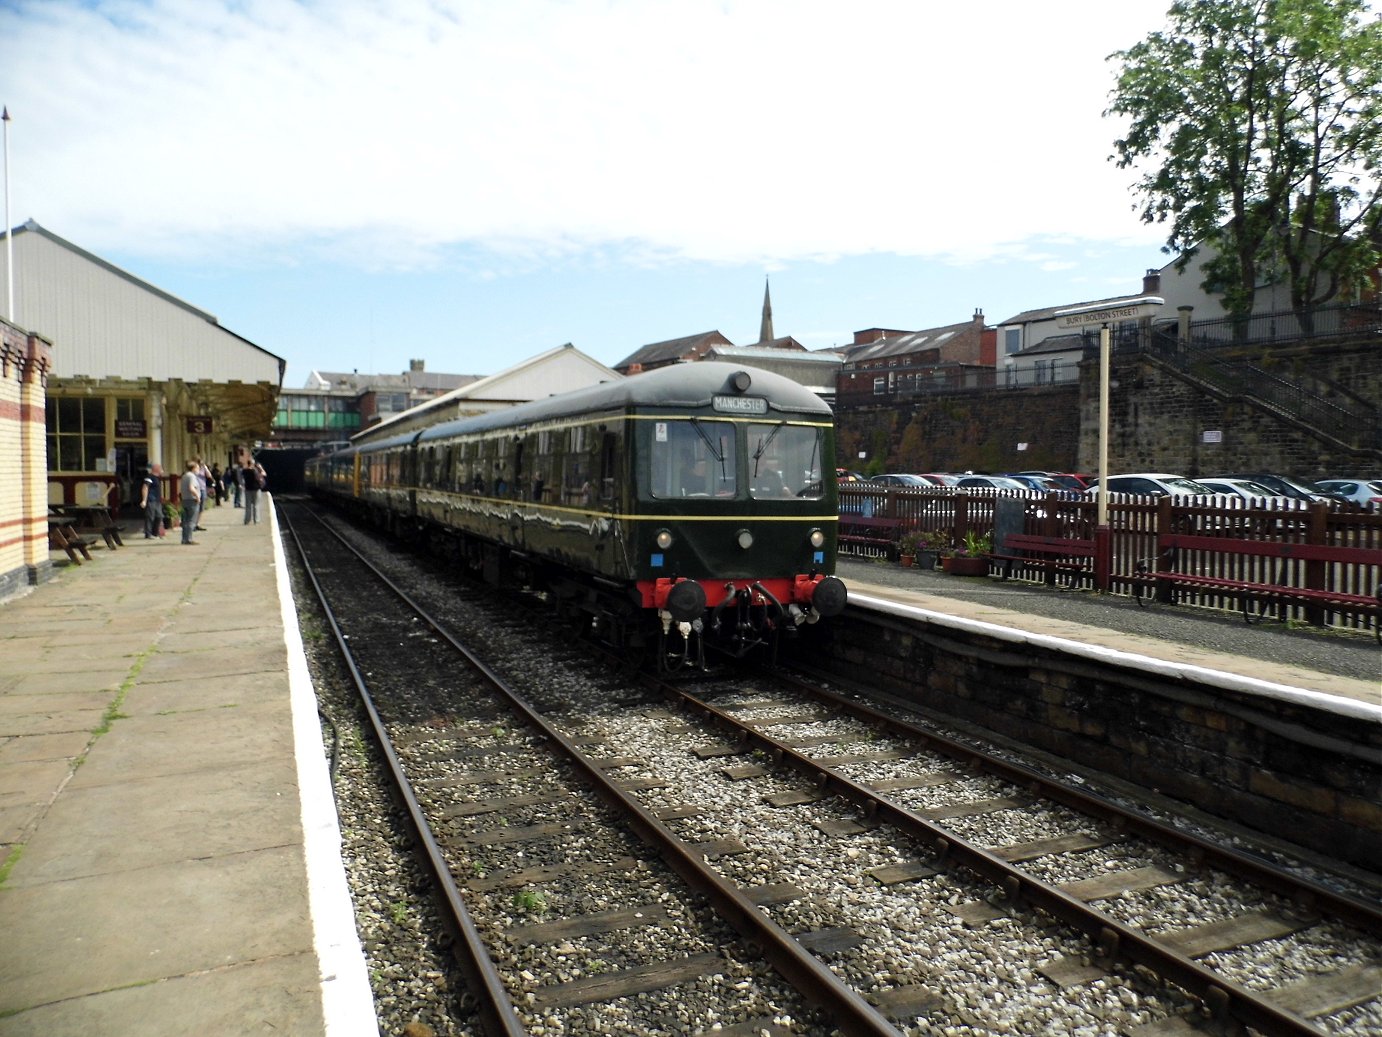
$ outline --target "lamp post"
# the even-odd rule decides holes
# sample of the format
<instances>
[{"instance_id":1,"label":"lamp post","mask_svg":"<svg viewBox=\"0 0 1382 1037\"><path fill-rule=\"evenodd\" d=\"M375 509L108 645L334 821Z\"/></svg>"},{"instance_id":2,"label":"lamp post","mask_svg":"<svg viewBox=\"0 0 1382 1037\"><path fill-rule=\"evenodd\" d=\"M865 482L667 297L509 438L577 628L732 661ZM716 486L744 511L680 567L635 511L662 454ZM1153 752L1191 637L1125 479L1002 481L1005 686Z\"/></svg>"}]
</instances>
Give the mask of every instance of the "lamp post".
<instances>
[{"instance_id":1,"label":"lamp post","mask_svg":"<svg viewBox=\"0 0 1382 1037\"><path fill-rule=\"evenodd\" d=\"M12 323L16 323L14 308L14 277L10 204L9 147L8 147L10 116L6 105L0 112L0 121L3 125L4 218L5 224L7 287L6 319Z\"/></svg>"},{"instance_id":2,"label":"lamp post","mask_svg":"<svg viewBox=\"0 0 1382 1037\"><path fill-rule=\"evenodd\" d=\"M1164 304L1164 299L1157 296L1143 296L1121 301L1115 304L1099 303L1057 310L1053 314L1060 329L1084 328L1096 324L1100 325L1100 338L1098 432L1098 481L1099 491L1096 503L1095 557L1096 587L1101 590L1108 590L1111 563L1110 536L1107 515L1107 502L1110 354L1110 324L1149 318Z\"/></svg>"}]
</instances>

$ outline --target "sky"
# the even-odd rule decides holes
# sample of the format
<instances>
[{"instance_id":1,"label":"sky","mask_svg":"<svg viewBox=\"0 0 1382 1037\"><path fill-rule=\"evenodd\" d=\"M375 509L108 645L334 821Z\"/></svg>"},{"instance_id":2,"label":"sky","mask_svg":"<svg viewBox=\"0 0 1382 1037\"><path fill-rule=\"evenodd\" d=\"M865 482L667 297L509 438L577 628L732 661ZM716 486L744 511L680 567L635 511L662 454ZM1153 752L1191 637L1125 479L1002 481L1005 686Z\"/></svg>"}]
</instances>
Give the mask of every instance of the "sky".
<instances>
[{"instance_id":1,"label":"sky","mask_svg":"<svg viewBox=\"0 0 1382 1037\"><path fill-rule=\"evenodd\" d=\"M400 373L416 357L431 371L485 375L567 342L611 367L645 344L717 329L739 346L757 342L765 283L770 285L775 333L817 350L848 343L861 328L916 330L964 322L980 309L992 325L1025 310L1140 292L1143 271L1166 264L1164 228L1141 223L1131 189L1136 174L1109 159L1122 126L1104 115L1119 66L1108 57L1163 27L1170 0L988 0L966 4L903 0L0 0L0 104L6 105L9 225L28 220L215 316L221 325L287 361L284 388L301 387L312 370Z\"/></svg>"}]
</instances>

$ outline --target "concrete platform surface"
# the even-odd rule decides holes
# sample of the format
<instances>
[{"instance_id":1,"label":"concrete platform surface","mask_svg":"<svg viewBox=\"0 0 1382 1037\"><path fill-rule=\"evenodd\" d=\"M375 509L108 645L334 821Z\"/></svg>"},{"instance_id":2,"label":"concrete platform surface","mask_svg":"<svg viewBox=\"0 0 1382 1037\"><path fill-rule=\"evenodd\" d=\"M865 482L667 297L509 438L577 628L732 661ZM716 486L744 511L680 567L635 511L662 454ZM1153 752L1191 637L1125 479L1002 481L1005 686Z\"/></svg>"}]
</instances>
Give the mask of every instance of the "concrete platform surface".
<instances>
[{"instance_id":1,"label":"concrete platform surface","mask_svg":"<svg viewBox=\"0 0 1382 1037\"><path fill-rule=\"evenodd\" d=\"M243 512L228 505L207 509L195 545L183 546L176 529L163 539L144 540L137 522L126 522L123 548L93 547L91 560L77 567L56 554L57 578L0 605L0 1037L115 1034L378 1034L373 1005L339 851L339 837L317 718L270 501L264 500L259 524L243 525Z\"/></svg>"}]
</instances>

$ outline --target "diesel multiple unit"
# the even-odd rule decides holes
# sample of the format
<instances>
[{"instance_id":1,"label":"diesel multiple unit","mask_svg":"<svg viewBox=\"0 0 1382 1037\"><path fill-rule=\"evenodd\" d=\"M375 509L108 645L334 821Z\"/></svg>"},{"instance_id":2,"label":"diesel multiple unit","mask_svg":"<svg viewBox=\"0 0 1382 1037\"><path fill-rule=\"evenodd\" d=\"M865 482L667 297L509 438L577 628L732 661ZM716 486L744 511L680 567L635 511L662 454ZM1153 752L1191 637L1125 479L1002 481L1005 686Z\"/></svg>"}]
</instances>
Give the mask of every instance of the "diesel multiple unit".
<instances>
[{"instance_id":1,"label":"diesel multiple unit","mask_svg":"<svg viewBox=\"0 0 1382 1037\"><path fill-rule=\"evenodd\" d=\"M354 446L311 460L306 474L312 491L395 533L438 540L490 583L525 585L548 593L563 617L631 651L655 650L660 669L704 664L706 647L740 657L759 647L775 654L780 635L844 610L846 587L835 576L837 508L832 413L819 397L781 375L710 362L682 365Z\"/></svg>"}]
</instances>

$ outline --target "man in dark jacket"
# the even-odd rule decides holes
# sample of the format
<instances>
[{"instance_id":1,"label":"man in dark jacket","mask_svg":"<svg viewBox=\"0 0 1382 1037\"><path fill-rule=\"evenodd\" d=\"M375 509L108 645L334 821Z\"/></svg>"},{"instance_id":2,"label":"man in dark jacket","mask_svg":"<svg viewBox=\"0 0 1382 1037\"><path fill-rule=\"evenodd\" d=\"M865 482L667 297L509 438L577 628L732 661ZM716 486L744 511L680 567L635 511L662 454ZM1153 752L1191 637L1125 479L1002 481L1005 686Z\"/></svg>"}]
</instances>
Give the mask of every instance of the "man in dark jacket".
<instances>
[{"instance_id":1,"label":"man in dark jacket","mask_svg":"<svg viewBox=\"0 0 1382 1037\"><path fill-rule=\"evenodd\" d=\"M160 464L154 462L142 480L140 503L144 513L144 538L158 537L163 517L161 486L163 470Z\"/></svg>"}]
</instances>

